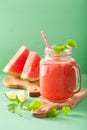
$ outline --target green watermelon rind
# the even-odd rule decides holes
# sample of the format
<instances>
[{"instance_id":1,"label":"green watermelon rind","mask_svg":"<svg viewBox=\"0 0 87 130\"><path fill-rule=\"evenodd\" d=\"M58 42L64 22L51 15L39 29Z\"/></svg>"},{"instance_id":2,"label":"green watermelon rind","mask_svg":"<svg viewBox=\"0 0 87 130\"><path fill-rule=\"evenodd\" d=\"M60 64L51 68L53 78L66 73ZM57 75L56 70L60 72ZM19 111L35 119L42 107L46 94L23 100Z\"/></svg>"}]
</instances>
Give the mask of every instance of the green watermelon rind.
<instances>
[{"instance_id":1,"label":"green watermelon rind","mask_svg":"<svg viewBox=\"0 0 87 130\"><path fill-rule=\"evenodd\" d=\"M19 75L15 73L11 73L8 71L2 71L5 73L9 75L14 76L20 78L20 73Z\"/></svg>"},{"instance_id":2,"label":"green watermelon rind","mask_svg":"<svg viewBox=\"0 0 87 130\"><path fill-rule=\"evenodd\" d=\"M39 77L35 78L31 78L27 77L26 78L23 76L21 76L21 79L26 80L30 82L33 82L41 80L40 79Z\"/></svg>"},{"instance_id":3,"label":"green watermelon rind","mask_svg":"<svg viewBox=\"0 0 87 130\"><path fill-rule=\"evenodd\" d=\"M39 77L35 78L31 78L23 76L22 77L19 73L19 75L16 73L11 73L8 71L4 71L4 70L2 71L9 75L14 76L20 78L24 80L27 80L32 82L37 81L40 79Z\"/></svg>"}]
</instances>

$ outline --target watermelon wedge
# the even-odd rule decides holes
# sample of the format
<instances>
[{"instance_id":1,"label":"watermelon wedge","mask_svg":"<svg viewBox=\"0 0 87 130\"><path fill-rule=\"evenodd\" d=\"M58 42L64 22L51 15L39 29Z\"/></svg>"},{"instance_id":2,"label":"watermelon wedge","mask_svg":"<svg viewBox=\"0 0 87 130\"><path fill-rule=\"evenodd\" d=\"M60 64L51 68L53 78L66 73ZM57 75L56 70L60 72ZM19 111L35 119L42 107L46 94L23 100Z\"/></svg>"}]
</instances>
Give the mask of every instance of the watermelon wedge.
<instances>
[{"instance_id":1,"label":"watermelon wedge","mask_svg":"<svg viewBox=\"0 0 87 130\"><path fill-rule=\"evenodd\" d=\"M3 72L7 73L7 74L15 76L20 77L21 74L25 63L29 53L29 51L27 47L23 45L22 47L21 45L21 47L17 52L8 63L3 70Z\"/></svg>"},{"instance_id":2,"label":"watermelon wedge","mask_svg":"<svg viewBox=\"0 0 87 130\"><path fill-rule=\"evenodd\" d=\"M32 50L29 54L23 69L21 76L21 78L26 79L30 81L35 81L39 80L39 69L40 69L39 65L40 61L40 57L37 52L32 52Z\"/></svg>"}]
</instances>

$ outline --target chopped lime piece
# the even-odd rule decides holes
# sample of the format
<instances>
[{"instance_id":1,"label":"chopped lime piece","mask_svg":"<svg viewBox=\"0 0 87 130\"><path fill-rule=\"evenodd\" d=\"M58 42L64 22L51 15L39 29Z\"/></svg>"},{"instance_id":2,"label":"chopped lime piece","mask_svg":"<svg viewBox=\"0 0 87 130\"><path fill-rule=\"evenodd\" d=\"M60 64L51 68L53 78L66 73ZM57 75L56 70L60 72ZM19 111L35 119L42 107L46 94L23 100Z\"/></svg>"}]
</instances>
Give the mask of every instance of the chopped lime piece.
<instances>
[{"instance_id":1,"label":"chopped lime piece","mask_svg":"<svg viewBox=\"0 0 87 130\"><path fill-rule=\"evenodd\" d=\"M16 91L7 91L9 92L5 92L6 97L11 100L15 100L16 98Z\"/></svg>"},{"instance_id":2,"label":"chopped lime piece","mask_svg":"<svg viewBox=\"0 0 87 130\"><path fill-rule=\"evenodd\" d=\"M39 100L35 100L31 102L28 107L29 109L34 110L38 109L41 105L41 102Z\"/></svg>"},{"instance_id":3,"label":"chopped lime piece","mask_svg":"<svg viewBox=\"0 0 87 130\"><path fill-rule=\"evenodd\" d=\"M49 116L47 117L56 117L57 116L59 111L55 108L53 108L49 110L47 115Z\"/></svg>"},{"instance_id":4,"label":"chopped lime piece","mask_svg":"<svg viewBox=\"0 0 87 130\"><path fill-rule=\"evenodd\" d=\"M76 48L77 46L77 45L76 41L72 40L73 39L69 39L66 41L66 45L67 45L71 47Z\"/></svg>"},{"instance_id":5,"label":"chopped lime piece","mask_svg":"<svg viewBox=\"0 0 87 130\"><path fill-rule=\"evenodd\" d=\"M70 107L68 106L64 106L62 109L62 113L65 115L69 113L70 111Z\"/></svg>"}]
</instances>

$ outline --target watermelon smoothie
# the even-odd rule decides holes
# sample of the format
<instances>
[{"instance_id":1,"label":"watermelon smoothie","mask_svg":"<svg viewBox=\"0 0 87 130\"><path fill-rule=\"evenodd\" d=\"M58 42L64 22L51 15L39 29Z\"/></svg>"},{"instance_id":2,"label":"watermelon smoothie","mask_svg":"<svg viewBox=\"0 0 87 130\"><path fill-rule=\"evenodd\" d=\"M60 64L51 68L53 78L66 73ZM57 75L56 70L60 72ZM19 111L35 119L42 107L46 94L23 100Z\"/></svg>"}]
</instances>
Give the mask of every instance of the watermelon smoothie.
<instances>
[{"instance_id":1,"label":"watermelon smoothie","mask_svg":"<svg viewBox=\"0 0 87 130\"><path fill-rule=\"evenodd\" d=\"M40 92L42 96L50 100L63 100L68 99L68 98L73 96L74 92L73 91L76 89L77 80L75 80L81 76L80 73L79 68L77 67L78 65L76 64L76 60L72 58L72 50L70 49L66 50L65 52L60 55L54 55L53 51L52 50L47 48L45 51L45 58L42 59L40 63ZM81 84L77 91L74 91L77 92L80 90ZM79 81L81 81L80 79Z\"/></svg>"}]
</instances>

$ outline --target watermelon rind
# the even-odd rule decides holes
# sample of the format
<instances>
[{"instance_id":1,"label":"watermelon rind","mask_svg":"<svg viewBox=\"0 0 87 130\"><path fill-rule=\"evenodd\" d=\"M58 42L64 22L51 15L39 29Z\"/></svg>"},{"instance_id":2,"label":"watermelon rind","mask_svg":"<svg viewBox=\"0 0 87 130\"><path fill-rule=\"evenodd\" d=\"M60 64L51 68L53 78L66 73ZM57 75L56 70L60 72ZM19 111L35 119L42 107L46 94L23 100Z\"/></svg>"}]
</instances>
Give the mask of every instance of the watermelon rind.
<instances>
[{"instance_id":1,"label":"watermelon rind","mask_svg":"<svg viewBox=\"0 0 87 130\"><path fill-rule=\"evenodd\" d=\"M21 79L26 80L28 80L30 82L38 81L40 78L39 77L33 78L28 77L27 75L23 73L21 76Z\"/></svg>"}]
</instances>

